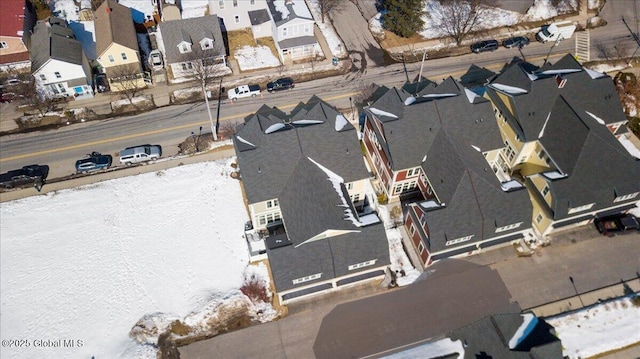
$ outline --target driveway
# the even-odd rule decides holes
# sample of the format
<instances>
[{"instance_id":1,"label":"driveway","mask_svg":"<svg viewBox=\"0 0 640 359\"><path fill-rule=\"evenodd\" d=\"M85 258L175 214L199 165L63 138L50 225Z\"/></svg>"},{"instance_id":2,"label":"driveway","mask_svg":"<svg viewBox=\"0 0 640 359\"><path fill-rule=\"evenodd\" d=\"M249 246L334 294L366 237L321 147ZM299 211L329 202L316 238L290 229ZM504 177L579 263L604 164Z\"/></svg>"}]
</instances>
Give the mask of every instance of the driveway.
<instances>
[{"instance_id":1,"label":"driveway","mask_svg":"<svg viewBox=\"0 0 640 359\"><path fill-rule=\"evenodd\" d=\"M341 10L335 12L331 15L335 29L342 39L350 57L353 60L352 73L361 74L365 74L368 67L384 66L384 52L372 35L368 27L368 19L365 19L356 5L350 1L344 1Z\"/></svg>"}]
</instances>

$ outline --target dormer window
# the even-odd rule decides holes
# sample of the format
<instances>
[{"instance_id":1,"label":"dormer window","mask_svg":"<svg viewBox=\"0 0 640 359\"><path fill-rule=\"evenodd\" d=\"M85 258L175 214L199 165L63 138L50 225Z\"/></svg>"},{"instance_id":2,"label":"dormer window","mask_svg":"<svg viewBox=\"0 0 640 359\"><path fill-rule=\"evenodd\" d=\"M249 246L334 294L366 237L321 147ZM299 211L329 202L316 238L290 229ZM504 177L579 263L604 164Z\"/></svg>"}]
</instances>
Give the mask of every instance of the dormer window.
<instances>
[{"instance_id":1,"label":"dormer window","mask_svg":"<svg viewBox=\"0 0 640 359\"><path fill-rule=\"evenodd\" d=\"M213 40L208 38L206 38L202 40L201 39L200 43L202 50L212 49L213 47Z\"/></svg>"},{"instance_id":2,"label":"dormer window","mask_svg":"<svg viewBox=\"0 0 640 359\"><path fill-rule=\"evenodd\" d=\"M179 51L179 52L183 54L192 52L191 48L191 44L183 41L178 45Z\"/></svg>"}]
</instances>

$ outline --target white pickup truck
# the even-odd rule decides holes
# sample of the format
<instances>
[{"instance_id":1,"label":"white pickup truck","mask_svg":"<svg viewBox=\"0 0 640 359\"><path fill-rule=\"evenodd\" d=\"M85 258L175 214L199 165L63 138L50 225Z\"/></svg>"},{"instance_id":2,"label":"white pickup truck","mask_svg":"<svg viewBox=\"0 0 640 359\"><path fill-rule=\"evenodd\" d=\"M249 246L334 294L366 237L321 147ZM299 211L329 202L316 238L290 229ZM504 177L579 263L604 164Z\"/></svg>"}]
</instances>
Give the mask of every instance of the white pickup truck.
<instances>
[{"instance_id":1,"label":"white pickup truck","mask_svg":"<svg viewBox=\"0 0 640 359\"><path fill-rule=\"evenodd\" d=\"M228 98L233 101L235 101L240 98L251 97L255 97L260 95L260 86L256 84L257 85L242 85L232 89L228 91Z\"/></svg>"},{"instance_id":2,"label":"white pickup truck","mask_svg":"<svg viewBox=\"0 0 640 359\"><path fill-rule=\"evenodd\" d=\"M561 22L553 23L547 26L543 26L541 30L536 35L536 39L540 42L554 41L558 41L567 39L571 38L576 29L576 25L571 21L563 21Z\"/></svg>"}]
</instances>

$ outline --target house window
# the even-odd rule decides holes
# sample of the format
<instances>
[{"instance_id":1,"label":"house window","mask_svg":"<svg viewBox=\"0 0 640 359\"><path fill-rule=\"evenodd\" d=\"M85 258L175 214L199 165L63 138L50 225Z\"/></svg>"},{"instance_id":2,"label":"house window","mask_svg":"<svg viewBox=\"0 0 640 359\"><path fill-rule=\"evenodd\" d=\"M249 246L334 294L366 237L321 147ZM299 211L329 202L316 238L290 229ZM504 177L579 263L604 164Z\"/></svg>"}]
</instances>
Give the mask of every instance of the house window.
<instances>
[{"instance_id":1,"label":"house window","mask_svg":"<svg viewBox=\"0 0 640 359\"><path fill-rule=\"evenodd\" d=\"M281 216L279 212L272 212L274 213L270 213L258 216L258 222L260 226L264 226L269 223L271 223L281 219Z\"/></svg>"},{"instance_id":2,"label":"house window","mask_svg":"<svg viewBox=\"0 0 640 359\"><path fill-rule=\"evenodd\" d=\"M548 185L545 185L542 190L542 195L545 196L548 194L549 190L549 189Z\"/></svg>"},{"instance_id":3,"label":"house window","mask_svg":"<svg viewBox=\"0 0 640 359\"><path fill-rule=\"evenodd\" d=\"M464 242L468 241L475 235L471 235L463 237L448 241L445 242L445 246L448 246Z\"/></svg>"},{"instance_id":4,"label":"house window","mask_svg":"<svg viewBox=\"0 0 640 359\"><path fill-rule=\"evenodd\" d=\"M506 141L504 142L506 147L505 152L506 150L506 156L509 162L511 162L515 156L515 150L508 140L504 140Z\"/></svg>"},{"instance_id":5,"label":"house window","mask_svg":"<svg viewBox=\"0 0 640 359\"><path fill-rule=\"evenodd\" d=\"M4 41L0 41L0 48L8 48L8 46L6 42Z\"/></svg>"},{"instance_id":6,"label":"house window","mask_svg":"<svg viewBox=\"0 0 640 359\"><path fill-rule=\"evenodd\" d=\"M591 209L595 204L596 203L592 203L590 204L589 204L577 207L571 208L571 206L568 210L568 214L572 214L575 213L580 212Z\"/></svg>"},{"instance_id":7,"label":"house window","mask_svg":"<svg viewBox=\"0 0 640 359\"><path fill-rule=\"evenodd\" d=\"M293 278L293 283L294 285L299 284L310 281L318 279L322 278L321 277L322 273L318 273L316 274L310 275L305 277L294 279Z\"/></svg>"},{"instance_id":8,"label":"house window","mask_svg":"<svg viewBox=\"0 0 640 359\"><path fill-rule=\"evenodd\" d=\"M514 229L518 228L522 223L523 222L520 222L497 228L494 233L498 233Z\"/></svg>"},{"instance_id":9,"label":"house window","mask_svg":"<svg viewBox=\"0 0 640 359\"><path fill-rule=\"evenodd\" d=\"M411 223L410 230L410 234L412 237L415 233L416 229L414 225L412 224Z\"/></svg>"},{"instance_id":10,"label":"house window","mask_svg":"<svg viewBox=\"0 0 640 359\"><path fill-rule=\"evenodd\" d=\"M255 0L250 0L250 5L255 5Z\"/></svg>"},{"instance_id":11,"label":"house window","mask_svg":"<svg viewBox=\"0 0 640 359\"><path fill-rule=\"evenodd\" d=\"M122 60L127 60L127 56L126 53L121 53Z\"/></svg>"},{"instance_id":12,"label":"house window","mask_svg":"<svg viewBox=\"0 0 640 359\"><path fill-rule=\"evenodd\" d=\"M270 200L266 202L267 209L268 208L278 207L278 200L276 199L272 200Z\"/></svg>"},{"instance_id":13,"label":"house window","mask_svg":"<svg viewBox=\"0 0 640 359\"><path fill-rule=\"evenodd\" d=\"M348 266L348 270L353 270L373 265L376 263L377 259L373 259L375 260L371 260L364 262L360 263L351 265Z\"/></svg>"},{"instance_id":14,"label":"house window","mask_svg":"<svg viewBox=\"0 0 640 359\"><path fill-rule=\"evenodd\" d=\"M282 33L283 37L286 37L287 35L287 27L283 27L282 29Z\"/></svg>"},{"instance_id":15,"label":"house window","mask_svg":"<svg viewBox=\"0 0 640 359\"><path fill-rule=\"evenodd\" d=\"M415 168L413 169L409 169L407 172L407 177L411 177L416 176L419 174L419 168Z\"/></svg>"},{"instance_id":16,"label":"house window","mask_svg":"<svg viewBox=\"0 0 640 359\"><path fill-rule=\"evenodd\" d=\"M402 183L403 184L396 184L395 188L394 189L394 194L400 194L400 193L414 189L417 185L417 181L414 180L414 181Z\"/></svg>"},{"instance_id":17,"label":"house window","mask_svg":"<svg viewBox=\"0 0 640 359\"><path fill-rule=\"evenodd\" d=\"M239 23L240 21L239 20L239 16L237 15L234 16L235 23Z\"/></svg>"},{"instance_id":18,"label":"house window","mask_svg":"<svg viewBox=\"0 0 640 359\"><path fill-rule=\"evenodd\" d=\"M56 85L54 84L50 85L49 84L49 88L54 94L58 94L59 92Z\"/></svg>"},{"instance_id":19,"label":"house window","mask_svg":"<svg viewBox=\"0 0 640 359\"><path fill-rule=\"evenodd\" d=\"M233 7L237 7L238 5L238 0L233 0Z\"/></svg>"},{"instance_id":20,"label":"house window","mask_svg":"<svg viewBox=\"0 0 640 359\"><path fill-rule=\"evenodd\" d=\"M353 188L353 183L348 183L347 185L347 189L350 190L354 189Z\"/></svg>"},{"instance_id":21,"label":"house window","mask_svg":"<svg viewBox=\"0 0 640 359\"><path fill-rule=\"evenodd\" d=\"M60 83L58 85L57 83L60 92L62 93L66 93L66 89L64 85Z\"/></svg>"},{"instance_id":22,"label":"house window","mask_svg":"<svg viewBox=\"0 0 640 359\"><path fill-rule=\"evenodd\" d=\"M186 71L186 70L190 70L193 69L193 66L191 62L185 62L187 63L182 63L182 69Z\"/></svg>"},{"instance_id":23,"label":"house window","mask_svg":"<svg viewBox=\"0 0 640 359\"><path fill-rule=\"evenodd\" d=\"M635 192L627 195L619 196L614 199L614 203L636 198L639 192Z\"/></svg>"},{"instance_id":24,"label":"house window","mask_svg":"<svg viewBox=\"0 0 640 359\"><path fill-rule=\"evenodd\" d=\"M43 74L41 74L39 75L41 80L45 81L46 80L46 76Z\"/></svg>"},{"instance_id":25,"label":"house window","mask_svg":"<svg viewBox=\"0 0 640 359\"><path fill-rule=\"evenodd\" d=\"M310 31L310 25L306 24L304 27L304 31L305 33L309 33Z\"/></svg>"},{"instance_id":26,"label":"house window","mask_svg":"<svg viewBox=\"0 0 640 359\"><path fill-rule=\"evenodd\" d=\"M183 43L179 45L179 49L180 53L187 53L191 52L191 45L187 43Z\"/></svg>"},{"instance_id":27,"label":"house window","mask_svg":"<svg viewBox=\"0 0 640 359\"><path fill-rule=\"evenodd\" d=\"M61 76L60 72L56 72L58 71L54 72L54 73L56 77L57 78L61 78Z\"/></svg>"},{"instance_id":28,"label":"house window","mask_svg":"<svg viewBox=\"0 0 640 359\"><path fill-rule=\"evenodd\" d=\"M352 202L353 203L354 203L360 200L360 194L354 194L356 195L350 196L350 198Z\"/></svg>"},{"instance_id":29,"label":"house window","mask_svg":"<svg viewBox=\"0 0 640 359\"><path fill-rule=\"evenodd\" d=\"M204 50L209 49L213 47L213 41L214 40L205 38L200 42L202 50Z\"/></svg>"},{"instance_id":30,"label":"house window","mask_svg":"<svg viewBox=\"0 0 640 359\"><path fill-rule=\"evenodd\" d=\"M109 62L113 63L114 62L115 62L113 55L108 55Z\"/></svg>"},{"instance_id":31,"label":"house window","mask_svg":"<svg viewBox=\"0 0 640 359\"><path fill-rule=\"evenodd\" d=\"M425 247L422 241L420 241L418 245L418 251L421 255L425 249Z\"/></svg>"},{"instance_id":32,"label":"house window","mask_svg":"<svg viewBox=\"0 0 640 359\"><path fill-rule=\"evenodd\" d=\"M219 9L224 9L224 0L220 0L219 3Z\"/></svg>"},{"instance_id":33,"label":"house window","mask_svg":"<svg viewBox=\"0 0 640 359\"><path fill-rule=\"evenodd\" d=\"M541 213L537 215L535 219L535 222L539 224L542 220L543 219L543 215Z\"/></svg>"}]
</instances>

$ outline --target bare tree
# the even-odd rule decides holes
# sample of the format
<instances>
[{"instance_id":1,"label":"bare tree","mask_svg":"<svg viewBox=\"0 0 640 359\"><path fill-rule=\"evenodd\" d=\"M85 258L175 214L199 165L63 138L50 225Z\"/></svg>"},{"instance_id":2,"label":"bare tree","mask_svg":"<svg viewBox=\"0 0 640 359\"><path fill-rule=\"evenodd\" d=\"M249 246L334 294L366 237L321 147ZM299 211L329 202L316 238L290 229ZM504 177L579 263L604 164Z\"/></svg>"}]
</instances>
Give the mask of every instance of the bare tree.
<instances>
[{"instance_id":1,"label":"bare tree","mask_svg":"<svg viewBox=\"0 0 640 359\"><path fill-rule=\"evenodd\" d=\"M599 56L605 58L606 61L610 61L612 55L610 50L605 43L599 41L595 43L595 47L598 52Z\"/></svg>"},{"instance_id":2,"label":"bare tree","mask_svg":"<svg viewBox=\"0 0 640 359\"><path fill-rule=\"evenodd\" d=\"M109 78L111 90L121 94L132 104L133 98L137 97L146 86L141 72L137 65L138 64L128 64L114 67L107 70L107 74Z\"/></svg>"},{"instance_id":3,"label":"bare tree","mask_svg":"<svg viewBox=\"0 0 640 359\"><path fill-rule=\"evenodd\" d=\"M220 80L228 71L223 61L224 57L219 51L214 48L208 49L202 49L197 46L193 46L192 51L183 57L183 72L185 76L193 79L199 84L205 101L205 105L207 109L213 135L215 140L217 140L217 132L216 126L214 126L209 104L209 100L207 94L207 87L215 82L215 80ZM218 92L222 91L221 87Z\"/></svg>"},{"instance_id":4,"label":"bare tree","mask_svg":"<svg viewBox=\"0 0 640 359\"><path fill-rule=\"evenodd\" d=\"M326 22L325 21L325 16L327 16L331 13L335 11L339 11L345 4L345 0L318 0L318 5L320 6L321 18L322 23Z\"/></svg>"},{"instance_id":5,"label":"bare tree","mask_svg":"<svg viewBox=\"0 0 640 359\"><path fill-rule=\"evenodd\" d=\"M628 45L627 43L620 40L621 41L617 41L615 45L613 46L617 53L619 59L623 59L626 58L629 50Z\"/></svg>"},{"instance_id":6,"label":"bare tree","mask_svg":"<svg viewBox=\"0 0 640 359\"><path fill-rule=\"evenodd\" d=\"M479 24L486 20L489 13L489 6L493 5L493 0L440 0L440 5L429 13L433 22L432 26L436 27L455 40L457 45L460 46L467 35L471 32L476 31Z\"/></svg>"},{"instance_id":7,"label":"bare tree","mask_svg":"<svg viewBox=\"0 0 640 359\"><path fill-rule=\"evenodd\" d=\"M32 80L32 82L19 85L16 86L16 91L20 96L22 103L29 106L31 109L35 109L42 116L57 109L59 104L64 101L64 99L55 97L48 93L44 87L37 86Z\"/></svg>"}]
</instances>

